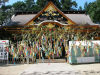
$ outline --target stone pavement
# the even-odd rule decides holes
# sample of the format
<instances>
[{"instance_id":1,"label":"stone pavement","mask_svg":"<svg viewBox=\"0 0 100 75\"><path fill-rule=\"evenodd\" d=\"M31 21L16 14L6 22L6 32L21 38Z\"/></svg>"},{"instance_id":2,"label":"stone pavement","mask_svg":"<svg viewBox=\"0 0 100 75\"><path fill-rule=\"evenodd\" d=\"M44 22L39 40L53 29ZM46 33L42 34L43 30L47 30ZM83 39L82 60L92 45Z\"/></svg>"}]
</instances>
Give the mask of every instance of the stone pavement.
<instances>
[{"instance_id":1,"label":"stone pavement","mask_svg":"<svg viewBox=\"0 0 100 75\"><path fill-rule=\"evenodd\" d=\"M37 63L39 64L34 64L29 67L26 69L21 73L19 74L22 75L100 75L100 64L86 64L72 65L65 63Z\"/></svg>"}]
</instances>

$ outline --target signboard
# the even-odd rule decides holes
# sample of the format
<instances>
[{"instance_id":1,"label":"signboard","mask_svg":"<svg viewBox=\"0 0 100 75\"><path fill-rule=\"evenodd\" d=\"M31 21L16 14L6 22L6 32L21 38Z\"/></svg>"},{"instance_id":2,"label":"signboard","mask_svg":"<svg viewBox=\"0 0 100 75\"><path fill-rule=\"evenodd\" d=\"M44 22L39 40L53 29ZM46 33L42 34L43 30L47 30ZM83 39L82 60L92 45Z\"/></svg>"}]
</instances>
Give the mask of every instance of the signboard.
<instances>
[{"instance_id":1,"label":"signboard","mask_svg":"<svg viewBox=\"0 0 100 75\"><path fill-rule=\"evenodd\" d=\"M8 53L7 48L9 45L9 41L7 40L0 40L0 60L8 60Z\"/></svg>"},{"instance_id":2,"label":"signboard","mask_svg":"<svg viewBox=\"0 0 100 75\"><path fill-rule=\"evenodd\" d=\"M97 41L93 40L95 41L69 41L69 63L72 63L70 64L75 63L89 63L96 62L100 62L100 40L95 40Z\"/></svg>"},{"instance_id":3,"label":"signboard","mask_svg":"<svg viewBox=\"0 0 100 75\"><path fill-rule=\"evenodd\" d=\"M95 62L95 57L77 57L77 63L86 63Z\"/></svg>"}]
</instances>

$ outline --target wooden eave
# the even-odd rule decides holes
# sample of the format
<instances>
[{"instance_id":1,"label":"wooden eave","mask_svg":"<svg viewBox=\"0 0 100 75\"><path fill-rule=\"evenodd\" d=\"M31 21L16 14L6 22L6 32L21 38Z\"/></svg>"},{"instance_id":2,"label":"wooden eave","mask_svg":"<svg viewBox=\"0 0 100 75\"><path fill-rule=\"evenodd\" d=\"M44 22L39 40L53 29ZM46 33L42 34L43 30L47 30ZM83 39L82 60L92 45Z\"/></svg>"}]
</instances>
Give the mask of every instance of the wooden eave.
<instances>
[{"instance_id":1,"label":"wooden eave","mask_svg":"<svg viewBox=\"0 0 100 75\"><path fill-rule=\"evenodd\" d=\"M57 22L45 22L43 23L42 24L42 25L46 25L50 23L51 24L57 25L61 27L69 25L70 24L67 24L63 25Z\"/></svg>"}]
</instances>

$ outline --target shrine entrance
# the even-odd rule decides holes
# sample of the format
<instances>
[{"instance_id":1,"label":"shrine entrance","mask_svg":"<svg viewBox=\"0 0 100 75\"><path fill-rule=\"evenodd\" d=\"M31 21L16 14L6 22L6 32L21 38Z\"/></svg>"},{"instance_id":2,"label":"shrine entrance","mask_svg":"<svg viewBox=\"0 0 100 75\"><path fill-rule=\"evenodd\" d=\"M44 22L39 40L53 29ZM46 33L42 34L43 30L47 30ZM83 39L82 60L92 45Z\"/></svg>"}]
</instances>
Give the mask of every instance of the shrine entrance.
<instances>
[{"instance_id":1,"label":"shrine entrance","mask_svg":"<svg viewBox=\"0 0 100 75\"><path fill-rule=\"evenodd\" d=\"M67 55L67 59L70 55L69 53L71 53L68 48L69 41L79 40L77 41L84 40L92 40L95 38L99 39L99 25L93 23L89 17L85 13L78 11L68 11L64 12L60 11L51 1L45 6L47 7L44 8L37 14L32 11L33 12L16 12L13 16L9 22L5 23L4 24L1 28L0 34L5 36L0 37L2 38L5 37L5 39L9 40L9 47L8 45L7 50L9 54L9 63L35 63L33 62L37 60L35 59L46 59L58 59L65 58L67 52L68 57ZM83 17L87 19L89 20L87 22L85 19L81 19L80 21L80 17L83 18ZM77 18L75 20L75 17L79 17ZM10 34L11 34L9 37L8 36ZM74 60L76 58L75 56ZM6 35L7 33L8 35Z\"/></svg>"},{"instance_id":2,"label":"shrine entrance","mask_svg":"<svg viewBox=\"0 0 100 75\"><path fill-rule=\"evenodd\" d=\"M49 23L48 24L39 26L38 28L39 30L36 43L38 46L37 59L61 59L65 58L66 50L65 52L66 41L65 36L64 38L65 32L63 28L63 27L60 26L55 24Z\"/></svg>"},{"instance_id":3,"label":"shrine entrance","mask_svg":"<svg viewBox=\"0 0 100 75\"><path fill-rule=\"evenodd\" d=\"M67 44L66 37L65 38L66 34L65 29L63 28L67 28L62 25L57 24L59 23L50 23L50 22L46 24L45 23L37 26L31 27L30 28L31 30L26 31L25 29L27 29L27 27L25 28L24 29L22 33L21 36L22 37L21 41L19 41L16 39L17 38L21 38L16 36L16 38L15 37L14 41L17 41L16 43L12 42L10 42L11 47L10 45L9 50L9 63L33 63L37 61L38 60L43 60L48 62L51 58L51 62L53 58L55 62L56 58L58 63L59 62L63 61L63 62L67 62L65 61L66 51L67 50L69 49L65 49L65 48ZM58 60L58 59L62 59L59 61ZM64 59L64 61L62 60Z\"/></svg>"}]
</instances>

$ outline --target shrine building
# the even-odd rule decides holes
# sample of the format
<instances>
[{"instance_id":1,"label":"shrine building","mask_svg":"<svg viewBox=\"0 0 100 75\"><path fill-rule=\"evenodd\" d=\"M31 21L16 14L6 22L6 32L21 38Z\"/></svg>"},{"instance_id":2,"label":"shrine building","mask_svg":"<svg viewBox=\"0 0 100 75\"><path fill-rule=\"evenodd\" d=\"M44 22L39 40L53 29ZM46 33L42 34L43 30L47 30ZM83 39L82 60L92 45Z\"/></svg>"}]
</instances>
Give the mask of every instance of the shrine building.
<instances>
[{"instance_id":1,"label":"shrine building","mask_svg":"<svg viewBox=\"0 0 100 75\"><path fill-rule=\"evenodd\" d=\"M31 12L16 12L12 17L10 22L6 23L6 24L3 28L8 31L16 33L21 33L21 30L24 28L28 29L32 29L33 27L33 29L38 26L42 26L47 25L45 26L50 27L49 29L53 28L53 26L54 28L56 24L57 25L61 27L65 27L67 30L67 27L75 26L76 27L80 26L87 27L98 27L99 25L92 22L92 21L88 14L87 15L85 11L65 11L63 12L59 9L50 1L41 11L37 13ZM82 30L76 28L75 32L76 31L80 31L79 32L81 31L85 32L90 31L90 32L93 30L85 30L85 28Z\"/></svg>"},{"instance_id":2,"label":"shrine building","mask_svg":"<svg viewBox=\"0 0 100 75\"><path fill-rule=\"evenodd\" d=\"M18 41L13 45L17 44L16 49L14 47L16 46L11 46L11 50L9 52L14 55L12 56L17 59L18 57L19 56L24 55L22 56L26 58L28 54L32 59L35 57L40 59L42 57L50 59L50 57L54 59L62 57L60 58L66 57L66 52L68 52L68 47L69 43L67 42L74 40L74 41L89 40L96 40L100 39L100 35L99 37L100 32L98 32L100 29L100 28L99 24L97 24L93 23L93 22L89 16L85 11L62 11L56 7L53 3L53 2L50 1L41 11L37 13L38 12L16 12L12 17L10 21L5 24L2 28L3 29L8 32L14 35L13 42L14 40ZM85 56L84 53L83 56ZM23 35L26 34L25 36ZM17 42L20 41L22 42ZM28 53L27 51L28 48ZM75 59L74 57L73 60ZM24 38L24 42L23 40ZM42 50L42 54L41 52ZM30 37L32 38L29 38ZM19 44L21 45L18 45ZM81 53L80 54L81 56Z\"/></svg>"}]
</instances>

